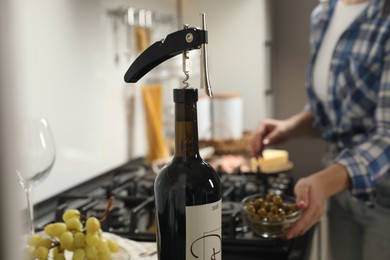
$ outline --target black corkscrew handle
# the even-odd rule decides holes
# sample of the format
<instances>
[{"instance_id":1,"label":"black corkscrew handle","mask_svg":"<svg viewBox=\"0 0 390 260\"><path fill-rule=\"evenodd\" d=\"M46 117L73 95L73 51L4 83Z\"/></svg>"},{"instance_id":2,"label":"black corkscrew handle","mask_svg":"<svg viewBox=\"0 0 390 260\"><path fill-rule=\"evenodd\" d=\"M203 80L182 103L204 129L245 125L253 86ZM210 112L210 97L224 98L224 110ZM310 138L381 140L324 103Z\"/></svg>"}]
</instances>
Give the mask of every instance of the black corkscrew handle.
<instances>
[{"instance_id":1,"label":"black corkscrew handle","mask_svg":"<svg viewBox=\"0 0 390 260\"><path fill-rule=\"evenodd\" d=\"M199 49L208 42L207 35L207 31L191 27L171 33L164 39L153 44L138 56L128 69L124 77L125 82L130 83L135 83L151 70L161 63L183 52L195 49Z\"/></svg>"}]
</instances>

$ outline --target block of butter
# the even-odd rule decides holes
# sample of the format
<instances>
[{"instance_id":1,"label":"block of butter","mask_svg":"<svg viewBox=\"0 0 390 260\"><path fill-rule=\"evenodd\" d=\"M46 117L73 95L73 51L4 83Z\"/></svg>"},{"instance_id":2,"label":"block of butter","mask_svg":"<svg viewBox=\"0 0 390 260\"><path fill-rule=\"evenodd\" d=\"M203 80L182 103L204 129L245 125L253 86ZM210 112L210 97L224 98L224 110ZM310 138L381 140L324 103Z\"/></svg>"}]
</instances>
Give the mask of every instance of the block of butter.
<instances>
[{"instance_id":1,"label":"block of butter","mask_svg":"<svg viewBox=\"0 0 390 260\"><path fill-rule=\"evenodd\" d=\"M256 160L252 160L251 163L251 168L259 168L261 172L266 173L271 173L278 172L291 169L292 168L292 164L289 160L289 155L288 151L284 150L276 149L265 149L262 153L262 157L260 157Z\"/></svg>"}]
</instances>

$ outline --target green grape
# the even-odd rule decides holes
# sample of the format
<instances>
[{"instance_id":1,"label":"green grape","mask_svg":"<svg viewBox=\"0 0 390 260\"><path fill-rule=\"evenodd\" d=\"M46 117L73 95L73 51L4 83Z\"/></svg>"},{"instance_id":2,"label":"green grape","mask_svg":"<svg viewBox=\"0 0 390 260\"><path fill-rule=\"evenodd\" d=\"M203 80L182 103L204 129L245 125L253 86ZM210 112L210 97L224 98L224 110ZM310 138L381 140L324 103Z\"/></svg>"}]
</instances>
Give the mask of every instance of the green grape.
<instances>
[{"instance_id":1,"label":"green grape","mask_svg":"<svg viewBox=\"0 0 390 260\"><path fill-rule=\"evenodd\" d=\"M73 217L75 218L68 219L66 222L67 229L73 231L80 231L78 232L82 231L83 226L79 218Z\"/></svg>"},{"instance_id":2,"label":"green grape","mask_svg":"<svg viewBox=\"0 0 390 260\"><path fill-rule=\"evenodd\" d=\"M75 209L70 209L72 210L67 210L62 216L63 221L66 222L70 219L73 218L81 219L80 218L81 215L79 211Z\"/></svg>"},{"instance_id":3,"label":"green grape","mask_svg":"<svg viewBox=\"0 0 390 260\"><path fill-rule=\"evenodd\" d=\"M105 240L103 239L99 239L99 241L96 246L96 248L98 253L106 252L110 252L109 248Z\"/></svg>"},{"instance_id":4,"label":"green grape","mask_svg":"<svg viewBox=\"0 0 390 260\"><path fill-rule=\"evenodd\" d=\"M119 245L113 240L109 239L111 240L107 240L107 243L109 248L111 252L115 253L119 251L120 249Z\"/></svg>"},{"instance_id":5,"label":"green grape","mask_svg":"<svg viewBox=\"0 0 390 260\"><path fill-rule=\"evenodd\" d=\"M73 254L72 260L84 260L85 256L85 252L84 249L79 248L75 250Z\"/></svg>"},{"instance_id":6,"label":"green grape","mask_svg":"<svg viewBox=\"0 0 390 260\"><path fill-rule=\"evenodd\" d=\"M72 251L73 251L74 247L73 242L74 242L74 238L72 233L70 231L66 231L61 235L60 240L61 247L67 250Z\"/></svg>"},{"instance_id":7,"label":"green grape","mask_svg":"<svg viewBox=\"0 0 390 260\"><path fill-rule=\"evenodd\" d=\"M62 217L65 223L59 222L46 225L44 231L48 236L58 238L58 240L52 238L50 239L44 238L38 235L33 235L28 238L28 248L25 253L27 260L47 260L51 248L52 248L51 257L50 259L57 260L65 260L64 249L73 252L72 260L111 260L111 252L118 252L120 249L119 245L113 240L107 240L103 239L103 233L100 222L96 217L92 217L88 218L85 224L85 231L81 219L81 213L77 210L67 210Z\"/></svg>"},{"instance_id":8,"label":"green grape","mask_svg":"<svg viewBox=\"0 0 390 260\"><path fill-rule=\"evenodd\" d=\"M98 253L99 260L111 260L111 256L110 252L100 252L102 253Z\"/></svg>"},{"instance_id":9,"label":"green grape","mask_svg":"<svg viewBox=\"0 0 390 260\"><path fill-rule=\"evenodd\" d=\"M34 246L35 248L42 239L42 237L41 236L37 234L34 234L30 236L29 235L27 243L30 246Z\"/></svg>"},{"instance_id":10,"label":"green grape","mask_svg":"<svg viewBox=\"0 0 390 260\"><path fill-rule=\"evenodd\" d=\"M45 239L41 239L38 243L36 247L40 247L41 246L45 247L49 249L51 247L52 243L52 241L50 239L46 238Z\"/></svg>"},{"instance_id":11,"label":"green grape","mask_svg":"<svg viewBox=\"0 0 390 260\"><path fill-rule=\"evenodd\" d=\"M48 256L49 251L48 248L41 246L39 247L35 250L35 252L34 256L40 260L46 260Z\"/></svg>"},{"instance_id":12,"label":"green grape","mask_svg":"<svg viewBox=\"0 0 390 260\"><path fill-rule=\"evenodd\" d=\"M45 226L44 231L47 235L54 237L60 237L62 233L66 231L67 228L65 223L57 222L58 223L48 224L49 225Z\"/></svg>"},{"instance_id":13,"label":"green grape","mask_svg":"<svg viewBox=\"0 0 390 260\"><path fill-rule=\"evenodd\" d=\"M56 260L66 260L64 253L64 251L59 247L61 246L56 246L52 249L51 253L53 258L51 259Z\"/></svg>"},{"instance_id":14,"label":"green grape","mask_svg":"<svg viewBox=\"0 0 390 260\"><path fill-rule=\"evenodd\" d=\"M85 234L80 232L76 232L78 233L75 233L74 238L74 244L76 248L84 248L85 246Z\"/></svg>"},{"instance_id":15,"label":"green grape","mask_svg":"<svg viewBox=\"0 0 390 260\"><path fill-rule=\"evenodd\" d=\"M53 257L53 260L66 260L64 253L58 253L57 255Z\"/></svg>"},{"instance_id":16,"label":"green grape","mask_svg":"<svg viewBox=\"0 0 390 260\"><path fill-rule=\"evenodd\" d=\"M52 253L53 257L54 257L60 253L60 250L58 246L56 246L52 249Z\"/></svg>"},{"instance_id":17,"label":"green grape","mask_svg":"<svg viewBox=\"0 0 390 260\"><path fill-rule=\"evenodd\" d=\"M89 259L93 259L97 258L98 253L97 252L96 248L92 246L87 246L85 249L86 257Z\"/></svg>"},{"instance_id":18,"label":"green grape","mask_svg":"<svg viewBox=\"0 0 390 260\"><path fill-rule=\"evenodd\" d=\"M87 232L85 239L87 245L89 246L93 246L93 247L97 245L100 239L99 238L97 234L97 233L92 234L88 233Z\"/></svg>"},{"instance_id":19,"label":"green grape","mask_svg":"<svg viewBox=\"0 0 390 260\"><path fill-rule=\"evenodd\" d=\"M98 219L94 217L90 217L90 219L89 217L86 223L86 229L88 233L93 233L98 232L100 228L101 228L100 223Z\"/></svg>"}]
</instances>

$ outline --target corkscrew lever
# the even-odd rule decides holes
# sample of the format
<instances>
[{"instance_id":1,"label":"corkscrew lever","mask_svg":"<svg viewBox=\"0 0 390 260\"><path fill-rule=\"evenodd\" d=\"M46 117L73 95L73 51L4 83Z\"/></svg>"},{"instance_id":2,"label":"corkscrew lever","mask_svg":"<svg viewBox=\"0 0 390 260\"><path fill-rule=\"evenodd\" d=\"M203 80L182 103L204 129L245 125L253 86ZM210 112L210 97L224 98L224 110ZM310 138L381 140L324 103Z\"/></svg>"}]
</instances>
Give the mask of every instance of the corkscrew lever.
<instances>
[{"instance_id":1,"label":"corkscrew lever","mask_svg":"<svg viewBox=\"0 0 390 260\"><path fill-rule=\"evenodd\" d=\"M125 82L130 83L135 83L151 70L163 62L179 54L181 54L185 51L189 51L195 49L202 49L201 62L201 69L202 77L201 88L205 88L207 95L212 96L208 73L207 56L207 51L206 47L208 41L207 32L205 29L205 17L202 13L202 29L192 27L177 31L170 34L164 39L153 44L138 56L128 69L124 77Z\"/></svg>"},{"instance_id":2,"label":"corkscrew lever","mask_svg":"<svg viewBox=\"0 0 390 260\"><path fill-rule=\"evenodd\" d=\"M196 29L198 28L187 28L170 34L164 39L153 44L140 54L132 64L127 71L124 78L125 82L130 83L135 83L151 70L163 62L179 54L183 54L183 51L197 49L201 48L201 44L207 43L207 31Z\"/></svg>"},{"instance_id":3,"label":"corkscrew lever","mask_svg":"<svg viewBox=\"0 0 390 260\"><path fill-rule=\"evenodd\" d=\"M207 44L203 43L201 47L201 88L204 88L206 93L209 97L212 97L212 90L209 79L208 66L208 55ZM206 18L204 13L202 13L201 16L201 28L206 31Z\"/></svg>"}]
</instances>

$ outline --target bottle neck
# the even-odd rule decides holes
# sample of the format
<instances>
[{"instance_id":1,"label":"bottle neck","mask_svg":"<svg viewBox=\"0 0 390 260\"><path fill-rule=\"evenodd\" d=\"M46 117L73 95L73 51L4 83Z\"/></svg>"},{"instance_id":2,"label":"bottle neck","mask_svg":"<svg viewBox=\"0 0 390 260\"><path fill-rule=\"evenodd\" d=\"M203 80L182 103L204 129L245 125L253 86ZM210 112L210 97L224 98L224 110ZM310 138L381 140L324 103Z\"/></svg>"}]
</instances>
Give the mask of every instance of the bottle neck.
<instances>
[{"instance_id":1,"label":"bottle neck","mask_svg":"<svg viewBox=\"0 0 390 260\"><path fill-rule=\"evenodd\" d=\"M175 157L191 157L198 158L199 156L198 136L197 119L197 110L196 101L189 101L182 103L175 103Z\"/></svg>"}]
</instances>

